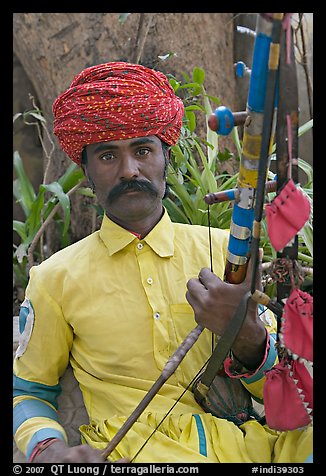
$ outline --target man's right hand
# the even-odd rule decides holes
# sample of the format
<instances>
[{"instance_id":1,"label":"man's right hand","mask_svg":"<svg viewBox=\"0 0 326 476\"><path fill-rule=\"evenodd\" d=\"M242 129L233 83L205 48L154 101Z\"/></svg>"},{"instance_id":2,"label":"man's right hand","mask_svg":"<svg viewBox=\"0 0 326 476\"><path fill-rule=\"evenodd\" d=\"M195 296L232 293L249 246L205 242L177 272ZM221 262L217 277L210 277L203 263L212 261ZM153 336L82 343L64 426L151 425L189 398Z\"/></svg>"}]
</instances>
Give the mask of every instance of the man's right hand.
<instances>
[{"instance_id":1,"label":"man's right hand","mask_svg":"<svg viewBox=\"0 0 326 476\"><path fill-rule=\"evenodd\" d=\"M62 440L58 439L34 458L33 463L102 463L107 462L102 455L102 451L91 447L86 444L70 447ZM129 463L128 458L122 458L114 463Z\"/></svg>"}]
</instances>

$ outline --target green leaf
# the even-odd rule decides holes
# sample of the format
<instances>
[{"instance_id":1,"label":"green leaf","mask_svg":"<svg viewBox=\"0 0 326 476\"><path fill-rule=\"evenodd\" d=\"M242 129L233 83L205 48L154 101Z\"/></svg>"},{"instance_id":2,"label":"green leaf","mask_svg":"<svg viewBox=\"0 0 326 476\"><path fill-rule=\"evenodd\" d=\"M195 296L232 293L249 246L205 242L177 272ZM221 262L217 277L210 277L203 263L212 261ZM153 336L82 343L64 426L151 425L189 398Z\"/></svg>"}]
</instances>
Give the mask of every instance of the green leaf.
<instances>
[{"instance_id":1,"label":"green leaf","mask_svg":"<svg viewBox=\"0 0 326 476\"><path fill-rule=\"evenodd\" d=\"M308 249L311 256L312 258L313 256L313 231L312 226L308 223L299 231L298 235L302 237Z\"/></svg>"},{"instance_id":2,"label":"green leaf","mask_svg":"<svg viewBox=\"0 0 326 476\"><path fill-rule=\"evenodd\" d=\"M201 86L197 83L188 83L180 86L180 89L192 89L192 93L195 97L196 96L200 94L202 90Z\"/></svg>"},{"instance_id":3,"label":"green leaf","mask_svg":"<svg viewBox=\"0 0 326 476\"><path fill-rule=\"evenodd\" d=\"M175 222L180 223L184 223L188 224L190 223L187 217L182 211L175 203L175 202L168 197L168 198L164 199L164 205L166 208L172 221Z\"/></svg>"},{"instance_id":4,"label":"green leaf","mask_svg":"<svg viewBox=\"0 0 326 476\"><path fill-rule=\"evenodd\" d=\"M238 156L240 158L242 154L242 148L241 143L238 132L238 127L234 127L231 132L231 137L235 145L237 150Z\"/></svg>"},{"instance_id":5,"label":"green leaf","mask_svg":"<svg viewBox=\"0 0 326 476\"><path fill-rule=\"evenodd\" d=\"M177 167L179 167L183 164L185 163L185 157L180 145L177 144L171 148L172 153L175 159Z\"/></svg>"},{"instance_id":6,"label":"green leaf","mask_svg":"<svg viewBox=\"0 0 326 476\"><path fill-rule=\"evenodd\" d=\"M28 231L28 235L30 235L34 236L39 228L40 228L42 221L42 212L44 205L44 190L40 188L39 194L38 195L34 201L31 207L29 216L27 217L26 224L26 228Z\"/></svg>"},{"instance_id":7,"label":"green leaf","mask_svg":"<svg viewBox=\"0 0 326 476\"><path fill-rule=\"evenodd\" d=\"M201 148L200 145L195 142L195 145L200 156L204 167L204 170L202 174L202 178L204 190L202 191L206 194L208 192L213 192L217 191L217 186L216 181L214 175L211 171L206 157Z\"/></svg>"},{"instance_id":8,"label":"green leaf","mask_svg":"<svg viewBox=\"0 0 326 476\"><path fill-rule=\"evenodd\" d=\"M25 223L17 220L13 220L13 230L18 233L18 234L22 240L22 241L26 239L26 236Z\"/></svg>"},{"instance_id":9,"label":"green leaf","mask_svg":"<svg viewBox=\"0 0 326 476\"><path fill-rule=\"evenodd\" d=\"M64 214L64 226L63 231L64 235L67 231L70 223L70 201L69 197L63 190L61 185L57 182L55 182L46 185L42 184L39 189L43 188L48 191L52 192L54 195L59 201L63 210Z\"/></svg>"},{"instance_id":10,"label":"green leaf","mask_svg":"<svg viewBox=\"0 0 326 476\"><path fill-rule=\"evenodd\" d=\"M205 95L206 97L218 105L218 106L221 105L221 101L218 97L206 94Z\"/></svg>"},{"instance_id":11,"label":"green leaf","mask_svg":"<svg viewBox=\"0 0 326 476\"><path fill-rule=\"evenodd\" d=\"M298 158L298 166L304 171L307 176L309 184L313 182L313 169L311 165L302 159L300 158Z\"/></svg>"},{"instance_id":12,"label":"green leaf","mask_svg":"<svg viewBox=\"0 0 326 476\"><path fill-rule=\"evenodd\" d=\"M199 105L189 105L184 108L185 111L188 111L197 110L205 112L205 108L203 106Z\"/></svg>"},{"instance_id":13,"label":"green leaf","mask_svg":"<svg viewBox=\"0 0 326 476\"><path fill-rule=\"evenodd\" d=\"M174 92L175 92L179 89L180 85L180 83L173 78L170 78L169 81L171 85L173 88Z\"/></svg>"},{"instance_id":14,"label":"green leaf","mask_svg":"<svg viewBox=\"0 0 326 476\"><path fill-rule=\"evenodd\" d=\"M19 151L15 151L13 160L14 164L14 168L17 176L17 180L14 192L18 195L14 195L22 208L24 212L26 217L29 215L31 207L36 196L35 192L32 185L25 172L22 160L18 152Z\"/></svg>"},{"instance_id":15,"label":"green leaf","mask_svg":"<svg viewBox=\"0 0 326 476\"><path fill-rule=\"evenodd\" d=\"M85 176L82 169L75 163L72 163L65 172L58 180L58 182L61 186L65 193L66 192L67 192L73 188L76 184L85 180Z\"/></svg>"},{"instance_id":16,"label":"green leaf","mask_svg":"<svg viewBox=\"0 0 326 476\"><path fill-rule=\"evenodd\" d=\"M192 78L193 76L193 81L201 85L204 83L205 75L205 74L204 70L198 67L196 67L193 69Z\"/></svg>"},{"instance_id":17,"label":"green leaf","mask_svg":"<svg viewBox=\"0 0 326 476\"><path fill-rule=\"evenodd\" d=\"M188 123L187 125L190 131L191 132L193 132L195 130L196 126L196 118L195 114L191 111L185 111L185 114L188 121Z\"/></svg>"},{"instance_id":18,"label":"green leaf","mask_svg":"<svg viewBox=\"0 0 326 476\"><path fill-rule=\"evenodd\" d=\"M189 217L194 213L194 209L193 202L190 195L184 186L179 184L175 177L176 176L172 173L168 175L168 180L171 185L171 193L175 194L178 198L182 204L183 207L188 217Z\"/></svg>"}]
</instances>

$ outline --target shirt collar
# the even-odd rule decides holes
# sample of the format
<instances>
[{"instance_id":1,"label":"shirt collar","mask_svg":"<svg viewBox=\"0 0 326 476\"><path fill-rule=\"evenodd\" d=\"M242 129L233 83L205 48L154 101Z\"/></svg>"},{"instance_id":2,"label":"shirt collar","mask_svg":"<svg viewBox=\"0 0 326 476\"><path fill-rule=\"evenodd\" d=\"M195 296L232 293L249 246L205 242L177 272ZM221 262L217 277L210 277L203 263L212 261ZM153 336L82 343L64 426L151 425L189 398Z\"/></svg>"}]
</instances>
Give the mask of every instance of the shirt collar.
<instances>
[{"instance_id":1,"label":"shirt collar","mask_svg":"<svg viewBox=\"0 0 326 476\"><path fill-rule=\"evenodd\" d=\"M146 242L151 247L153 251L161 257L169 257L174 255L174 232L171 220L166 210L164 210L164 214L160 220L150 232L141 241ZM137 237L132 233L118 225L104 215L101 227L99 233L100 237L109 251L110 256L123 249L135 240L139 241Z\"/></svg>"}]
</instances>

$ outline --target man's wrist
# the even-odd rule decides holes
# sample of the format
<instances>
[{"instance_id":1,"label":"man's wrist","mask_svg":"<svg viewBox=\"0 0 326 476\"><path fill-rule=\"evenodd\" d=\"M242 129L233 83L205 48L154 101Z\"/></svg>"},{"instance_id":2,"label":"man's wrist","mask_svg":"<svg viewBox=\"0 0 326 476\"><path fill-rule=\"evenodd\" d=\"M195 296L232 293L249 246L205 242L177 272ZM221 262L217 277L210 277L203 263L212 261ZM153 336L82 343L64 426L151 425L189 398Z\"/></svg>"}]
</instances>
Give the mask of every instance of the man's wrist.
<instances>
[{"instance_id":1,"label":"man's wrist","mask_svg":"<svg viewBox=\"0 0 326 476\"><path fill-rule=\"evenodd\" d=\"M36 457L44 451L44 450L57 441L63 441L59 438L51 437L37 443L33 450L31 455L28 461L30 463L32 463Z\"/></svg>"},{"instance_id":2,"label":"man's wrist","mask_svg":"<svg viewBox=\"0 0 326 476\"><path fill-rule=\"evenodd\" d=\"M229 357L225 359L224 364L224 369L228 376L232 378L239 378L244 379L250 383L262 377L265 370L270 369L274 364L276 359L275 342L267 330L265 330L266 334L265 347L264 354L261 360L255 369L248 369L244 364L237 359L231 351Z\"/></svg>"},{"instance_id":3,"label":"man's wrist","mask_svg":"<svg viewBox=\"0 0 326 476\"><path fill-rule=\"evenodd\" d=\"M265 349L266 345L266 329L262 323L254 324L251 329L246 329L246 333L240 333L231 349L234 356L243 366L250 370L257 368L264 354Z\"/></svg>"}]
</instances>

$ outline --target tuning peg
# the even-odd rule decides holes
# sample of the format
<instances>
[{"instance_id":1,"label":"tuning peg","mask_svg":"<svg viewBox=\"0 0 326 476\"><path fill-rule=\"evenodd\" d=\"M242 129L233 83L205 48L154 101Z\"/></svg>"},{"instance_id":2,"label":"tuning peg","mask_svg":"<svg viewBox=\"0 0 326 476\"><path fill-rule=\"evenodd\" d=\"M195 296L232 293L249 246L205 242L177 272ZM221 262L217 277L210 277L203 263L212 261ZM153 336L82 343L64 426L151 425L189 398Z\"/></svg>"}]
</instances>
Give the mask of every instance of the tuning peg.
<instances>
[{"instance_id":1,"label":"tuning peg","mask_svg":"<svg viewBox=\"0 0 326 476\"><path fill-rule=\"evenodd\" d=\"M232 129L236 126L244 124L246 119L248 115L246 111L236 112L233 113L231 110L224 106L220 106L209 116L208 123L209 128L213 131L220 135L227 135L231 133Z\"/></svg>"},{"instance_id":2,"label":"tuning peg","mask_svg":"<svg viewBox=\"0 0 326 476\"><path fill-rule=\"evenodd\" d=\"M237 77L242 78L245 76L249 76L250 78L251 73L251 69L247 67L245 63L241 61L236 62L238 63L234 63L235 73Z\"/></svg>"}]
</instances>

